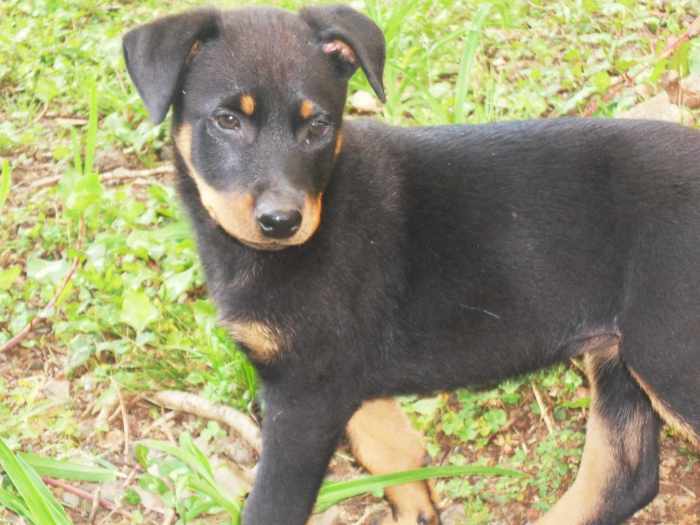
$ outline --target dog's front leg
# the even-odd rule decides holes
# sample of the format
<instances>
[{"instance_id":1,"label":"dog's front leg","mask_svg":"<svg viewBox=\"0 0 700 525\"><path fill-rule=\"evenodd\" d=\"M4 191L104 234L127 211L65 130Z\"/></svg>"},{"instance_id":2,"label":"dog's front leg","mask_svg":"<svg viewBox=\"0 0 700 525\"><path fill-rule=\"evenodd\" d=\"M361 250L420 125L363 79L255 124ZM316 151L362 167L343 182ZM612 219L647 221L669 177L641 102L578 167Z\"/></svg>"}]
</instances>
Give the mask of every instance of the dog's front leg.
<instances>
[{"instance_id":1,"label":"dog's front leg","mask_svg":"<svg viewBox=\"0 0 700 525\"><path fill-rule=\"evenodd\" d=\"M245 507L243 525L304 525L310 515L318 490L331 458L353 409L338 407L338 395L321 394L310 385L307 392L299 396L287 394L279 390L267 388L265 392L266 408L263 423L263 452L254 486Z\"/></svg>"}]
</instances>

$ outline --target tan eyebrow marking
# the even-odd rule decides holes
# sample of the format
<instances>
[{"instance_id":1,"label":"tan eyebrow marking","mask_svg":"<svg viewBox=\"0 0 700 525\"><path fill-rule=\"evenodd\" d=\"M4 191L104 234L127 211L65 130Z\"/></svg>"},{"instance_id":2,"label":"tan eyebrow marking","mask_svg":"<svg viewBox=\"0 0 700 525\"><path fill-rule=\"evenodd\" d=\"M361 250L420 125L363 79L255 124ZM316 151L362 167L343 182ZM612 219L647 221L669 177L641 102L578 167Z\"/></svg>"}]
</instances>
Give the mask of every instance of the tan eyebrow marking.
<instances>
[{"instance_id":1,"label":"tan eyebrow marking","mask_svg":"<svg viewBox=\"0 0 700 525\"><path fill-rule=\"evenodd\" d=\"M250 95L243 95L240 100L241 109L245 114L249 116L253 115L255 108L255 102L254 98Z\"/></svg>"},{"instance_id":2,"label":"tan eyebrow marking","mask_svg":"<svg viewBox=\"0 0 700 525\"><path fill-rule=\"evenodd\" d=\"M313 115L314 109L314 103L307 99L304 99L301 104L299 112L300 116L304 119L307 119Z\"/></svg>"}]
</instances>

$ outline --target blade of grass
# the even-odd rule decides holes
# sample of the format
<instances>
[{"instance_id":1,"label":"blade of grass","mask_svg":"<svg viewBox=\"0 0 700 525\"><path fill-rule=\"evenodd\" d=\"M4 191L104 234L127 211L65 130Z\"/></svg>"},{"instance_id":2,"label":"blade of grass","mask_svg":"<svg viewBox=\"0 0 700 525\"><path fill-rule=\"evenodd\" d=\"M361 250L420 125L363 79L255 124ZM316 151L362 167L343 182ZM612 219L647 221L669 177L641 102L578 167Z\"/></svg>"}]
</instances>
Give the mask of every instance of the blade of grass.
<instances>
[{"instance_id":1,"label":"blade of grass","mask_svg":"<svg viewBox=\"0 0 700 525\"><path fill-rule=\"evenodd\" d=\"M206 479L213 480L214 478L213 470L206 456L195 444L191 437L187 432L180 435L179 442L180 448L190 455L193 460L206 472Z\"/></svg>"},{"instance_id":2,"label":"blade of grass","mask_svg":"<svg viewBox=\"0 0 700 525\"><path fill-rule=\"evenodd\" d=\"M71 130L71 147L73 155L73 164L75 172L79 174L83 172L83 166L82 159L80 142L80 138L77 131L74 126Z\"/></svg>"},{"instance_id":3,"label":"blade of grass","mask_svg":"<svg viewBox=\"0 0 700 525\"><path fill-rule=\"evenodd\" d=\"M198 458L194 456L190 453L167 442L155 440L144 440L137 442L149 448L154 449L170 455L180 460L194 472L211 483L215 482L209 470L199 462Z\"/></svg>"},{"instance_id":4,"label":"blade of grass","mask_svg":"<svg viewBox=\"0 0 700 525\"><path fill-rule=\"evenodd\" d=\"M116 479L116 472L112 470L48 458L31 453L19 453L18 455L40 475L55 478L74 481L81 481L97 483L113 481Z\"/></svg>"},{"instance_id":5,"label":"blade of grass","mask_svg":"<svg viewBox=\"0 0 700 525\"><path fill-rule=\"evenodd\" d=\"M464 105L468 91L469 84L477 50L478 50L482 28L491 9L491 4L486 3L480 5L472 22L472 26L467 37L462 58L460 64L459 73L457 81L454 109L454 123L465 123L465 118Z\"/></svg>"},{"instance_id":6,"label":"blade of grass","mask_svg":"<svg viewBox=\"0 0 700 525\"><path fill-rule=\"evenodd\" d=\"M55 498L51 492L41 479L34 469L25 462L21 457L17 457L17 460L27 472L27 475L31 482L37 489L50 512L50 519L47 521L40 521L38 525L74 525L68 516L60 503Z\"/></svg>"},{"instance_id":7,"label":"blade of grass","mask_svg":"<svg viewBox=\"0 0 700 525\"><path fill-rule=\"evenodd\" d=\"M30 519L30 514L28 509L16 495L7 490L0 487L0 508L6 508L18 515Z\"/></svg>"},{"instance_id":8,"label":"blade of grass","mask_svg":"<svg viewBox=\"0 0 700 525\"><path fill-rule=\"evenodd\" d=\"M96 81L94 77L90 79L88 86L89 90L89 104L88 125L87 127L84 160L84 174L91 174L93 171L94 158L95 158L98 119L97 92Z\"/></svg>"},{"instance_id":9,"label":"blade of grass","mask_svg":"<svg viewBox=\"0 0 700 525\"><path fill-rule=\"evenodd\" d=\"M31 520L38 525L71 525L70 521L61 507L33 469L23 460L12 452L0 437L0 464L22 499L29 513Z\"/></svg>"},{"instance_id":10,"label":"blade of grass","mask_svg":"<svg viewBox=\"0 0 700 525\"><path fill-rule=\"evenodd\" d=\"M207 482L200 478L193 477L189 481L189 486L194 490L207 495L219 506L225 510L228 513L232 520L232 525L238 525L240 518L241 504L227 497L220 492L217 486Z\"/></svg>"},{"instance_id":11,"label":"blade of grass","mask_svg":"<svg viewBox=\"0 0 700 525\"><path fill-rule=\"evenodd\" d=\"M501 468L472 465L464 466L450 466L430 467L383 475L367 476L352 480L326 483L321 487L314 511L321 512L346 499L365 493L377 493L387 487L415 481L421 481L438 477L448 477L474 475L486 475L516 477L521 477L525 475L517 471Z\"/></svg>"},{"instance_id":12,"label":"blade of grass","mask_svg":"<svg viewBox=\"0 0 700 525\"><path fill-rule=\"evenodd\" d=\"M11 167L8 159L2 159L2 169L0 177L0 209L2 209L7 198L8 197L11 185Z\"/></svg>"},{"instance_id":13,"label":"blade of grass","mask_svg":"<svg viewBox=\"0 0 700 525\"><path fill-rule=\"evenodd\" d=\"M219 489L213 475L213 471L209 462L205 455L196 445L188 434L182 434L180 438L180 448L166 442L154 440L143 440L138 443L144 446L157 450L173 456L183 462L192 472L192 476L188 481L190 488L208 496L220 507L224 509L231 517L232 525L237 525L240 519L241 503L224 495Z\"/></svg>"}]
</instances>

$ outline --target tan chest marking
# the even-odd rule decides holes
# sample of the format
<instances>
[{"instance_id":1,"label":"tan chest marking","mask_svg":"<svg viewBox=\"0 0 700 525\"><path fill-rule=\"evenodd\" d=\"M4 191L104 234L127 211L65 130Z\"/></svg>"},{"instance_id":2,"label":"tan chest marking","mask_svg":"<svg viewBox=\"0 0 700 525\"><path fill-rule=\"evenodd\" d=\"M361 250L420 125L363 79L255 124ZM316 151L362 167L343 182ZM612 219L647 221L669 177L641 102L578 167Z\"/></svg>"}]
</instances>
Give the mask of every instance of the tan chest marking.
<instances>
[{"instance_id":1,"label":"tan chest marking","mask_svg":"<svg viewBox=\"0 0 700 525\"><path fill-rule=\"evenodd\" d=\"M258 362L264 363L268 363L276 359L280 353L282 348L281 339L277 332L264 323L255 321L225 321L223 324L229 331L234 340L243 345L249 350L251 359Z\"/></svg>"}]
</instances>

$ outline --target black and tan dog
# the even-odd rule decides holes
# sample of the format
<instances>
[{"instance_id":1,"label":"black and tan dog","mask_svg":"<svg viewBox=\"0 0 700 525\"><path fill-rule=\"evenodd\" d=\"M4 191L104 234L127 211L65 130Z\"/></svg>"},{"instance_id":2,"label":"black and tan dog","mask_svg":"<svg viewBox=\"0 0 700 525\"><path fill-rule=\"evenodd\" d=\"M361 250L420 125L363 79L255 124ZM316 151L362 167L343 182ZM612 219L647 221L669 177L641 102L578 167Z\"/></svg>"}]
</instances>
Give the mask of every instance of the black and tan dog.
<instances>
[{"instance_id":1,"label":"black and tan dog","mask_svg":"<svg viewBox=\"0 0 700 525\"><path fill-rule=\"evenodd\" d=\"M678 126L644 121L554 120L485 125L403 129L363 120L342 122L348 79L360 66L381 99L385 39L372 21L348 7L304 8L298 15L276 9L195 10L137 27L123 38L127 67L154 121L161 122L172 105L179 191L193 221L210 291L224 322L258 368L265 387L264 450L255 485L245 508L245 525L302 525L307 519L329 460L346 427L357 457L372 473L420 466L424 455L421 443L389 396L492 383L583 354L593 395L586 444L577 480L539 524L619 524L654 498L658 489L660 416L697 443L700 432L700 132ZM439 523L425 484L412 484L387 491L395 512L385 522L406 525Z\"/></svg>"}]
</instances>

